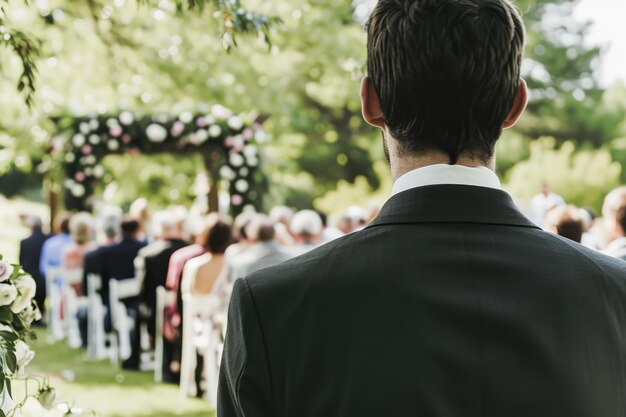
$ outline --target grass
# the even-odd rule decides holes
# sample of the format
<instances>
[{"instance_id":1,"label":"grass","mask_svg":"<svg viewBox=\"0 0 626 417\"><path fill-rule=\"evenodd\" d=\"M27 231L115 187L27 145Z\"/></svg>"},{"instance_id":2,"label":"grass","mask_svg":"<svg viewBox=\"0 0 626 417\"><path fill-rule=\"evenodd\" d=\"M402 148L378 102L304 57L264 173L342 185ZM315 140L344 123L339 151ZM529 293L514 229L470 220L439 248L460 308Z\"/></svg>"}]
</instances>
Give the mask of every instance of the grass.
<instances>
[{"instance_id":1,"label":"grass","mask_svg":"<svg viewBox=\"0 0 626 417\"><path fill-rule=\"evenodd\" d=\"M29 235L29 231L19 218L20 214L39 215L46 222L49 217L49 213L48 208L45 204L30 202L23 200L7 200L4 196L0 195L0 223L3 227L0 227L0 254L3 255L4 259L12 263L17 263L19 254L19 242Z\"/></svg>"},{"instance_id":2,"label":"grass","mask_svg":"<svg viewBox=\"0 0 626 417\"><path fill-rule=\"evenodd\" d=\"M63 342L52 344L47 343L45 330L37 330L38 340L30 344L38 354L28 368L28 375L49 375L51 384L57 390L60 401L82 408L93 410L101 417L171 417L176 416L201 417L211 417L215 415L209 403L203 400L182 397L175 385L154 383L152 372L133 372L120 370L108 361L96 361L87 358L84 351L71 349ZM24 386L18 381L14 381L15 399L23 398Z\"/></svg>"}]
</instances>

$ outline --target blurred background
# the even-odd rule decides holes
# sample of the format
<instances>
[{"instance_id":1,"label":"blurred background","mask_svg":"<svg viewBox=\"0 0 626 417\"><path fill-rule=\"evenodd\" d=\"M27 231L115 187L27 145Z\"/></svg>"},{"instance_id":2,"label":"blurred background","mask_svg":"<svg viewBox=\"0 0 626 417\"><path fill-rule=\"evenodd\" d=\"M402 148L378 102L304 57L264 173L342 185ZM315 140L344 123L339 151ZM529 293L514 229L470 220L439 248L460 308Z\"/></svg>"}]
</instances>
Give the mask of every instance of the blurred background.
<instances>
[{"instance_id":1,"label":"blurred background","mask_svg":"<svg viewBox=\"0 0 626 417\"><path fill-rule=\"evenodd\" d=\"M330 215L343 213L348 207L383 203L389 194L391 183L378 133L361 121L358 91L366 60L364 23L374 3L370 0L248 0L244 2L148 0L0 0L0 252L9 261L17 261L19 240L29 234L19 215L36 213L49 223L51 206L61 211L67 186L63 147L57 142L66 140L59 124L127 112L138 116L198 114L220 105L262 127L257 143L264 186L261 211L281 204L296 209L313 207ZM523 74L530 88L530 101L525 115L514 129L505 132L497 147L497 171L505 187L524 210L545 181L567 202L599 212L606 193L626 181L626 28L623 23L626 7L624 0L518 0L528 32ZM219 176L207 176L203 155L171 150L164 152L119 154L103 157L93 192L94 202L127 208L138 196L145 197L154 210L176 204L191 206L215 184L221 185L220 206L229 204L228 187ZM107 415L129 415L101 396L103 381L109 381L110 396L124 395L115 387L131 380L137 396L147 388L149 380L103 368L92 384L93 374L78 375L79 385L71 385L80 366L80 353L68 358L62 347L48 349L37 366L45 372L61 372L64 366L74 371L59 384ZM182 407L147 402L135 415L204 414L204 404L191 402ZM241 14L250 27L234 25L224 13L224 7L247 7ZM255 25L270 22L258 35ZM171 394L159 392L161 399Z\"/></svg>"},{"instance_id":2,"label":"blurred background","mask_svg":"<svg viewBox=\"0 0 626 417\"><path fill-rule=\"evenodd\" d=\"M280 203L296 208L315 207L331 213L374 199L384 200L390 185L378 133L364 124L360 116L358 91L360 79L364 74L365 48L364 22L373 2L369 0L339 1L245 1L246 8L283 19L271 29L271 46L253 34L239 36L237 47L225 52L221 23L212 4L179 13L174 1L96 0L81 2L39 0L31 2L11 1L5 4L2 31L19 29L38 41L39 54L33 57L37 72L30 109L16 87L23 69L19 54L7 47L0 49L2 78L0 84L0 192L6 199L47 204L49 195L44 178L62 175L61 169L53 164L50 143L57 129L51 118L75 118L96 114L118 114L125 110L144 115L193 111L200 105L223 105L237 113L255 113L263 116L263 128L269 139L262 146L262 170L270 185L262 203L268 208ZM624 180L626 153L626 30L620 20L626 11L626 4L621 0L551 1L520 0L516 3L524 15L528 31L524 75L531 89L531 100L525 116L516 128L505 133L498 146L498 172L508 190L523 206L545 180L570 203L598 209L606 192ZM126 156L109 156L102 161L106 172L96 185L95 197L124 207L141 194L157 207L173 203L189 204L196 198L198 175L205 168L199 155L168 153L135 157L130 165ZM3 248L3 253L13 253L12 248Z\"/></svg>"}]
</instances>

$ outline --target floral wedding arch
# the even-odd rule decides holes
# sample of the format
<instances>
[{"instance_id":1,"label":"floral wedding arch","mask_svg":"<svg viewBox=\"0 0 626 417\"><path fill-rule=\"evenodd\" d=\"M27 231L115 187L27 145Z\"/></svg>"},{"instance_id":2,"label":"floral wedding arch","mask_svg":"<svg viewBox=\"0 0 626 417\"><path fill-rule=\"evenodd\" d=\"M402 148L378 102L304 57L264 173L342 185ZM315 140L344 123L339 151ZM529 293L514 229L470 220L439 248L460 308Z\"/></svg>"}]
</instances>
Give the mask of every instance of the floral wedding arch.
<instances>
[{"instance_id":1,"label":"floral wedding arch","mask_svg":"<svg viewBox=\"0 0 626 417\"><path fill-rule=\"evenodd\" d=\"M209 111L200 113L183 112L177 116L167 115L138 116L128 111L115 115L96 115L92 117L64 117L52 118L58 130L52 142L52 152L59 155L65 176L62 184L65 206L69 210L88 210L92 209L94 188L97 182L105 177L105 170L101 162L107 155L116 154L201 153L213 186L209 194L209 207L211 211L217 210L218 185L220 181L226 182L230 197L231 213L238 214L245 206L261 207L266 181L259 167L260 161L257 144L265 140L266 136L259 123L244 115L237 115L221 105L214 105Z\"/></svg>"}]
</instances>

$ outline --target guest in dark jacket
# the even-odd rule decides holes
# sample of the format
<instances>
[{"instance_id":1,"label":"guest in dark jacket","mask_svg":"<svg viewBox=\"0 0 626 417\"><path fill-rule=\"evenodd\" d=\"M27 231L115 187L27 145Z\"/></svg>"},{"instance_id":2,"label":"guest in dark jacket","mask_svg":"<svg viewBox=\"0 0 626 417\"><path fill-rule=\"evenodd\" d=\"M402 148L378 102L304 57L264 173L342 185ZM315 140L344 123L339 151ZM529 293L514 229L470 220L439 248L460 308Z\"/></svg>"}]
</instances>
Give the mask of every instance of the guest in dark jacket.
<instances>
[{"instance_id":1,"label":"guest in dark jacket","mask_svg":"<svg viewBox=\"0 0 626 417\"><path fill-rule=\"evenodd\" d=\"M45 278L41 273L39 268L42 249L44 243L50 236L46 234L42 231L42 221L40 217L36 216L29 216L26 220L28 225L31 230L31 235L20 242L20 248L19 263L26 272L32 275L36 282L37 286L35 297L36 301L43 314L45 308L44 304L46 295L46 291Z\"/></svg>"},{"instance_id":2,"label":"guest in dark jacket","mask_svg":"<svg viewBox=\"0 0 626 417\"><path fill-rule=\"evenodd\" d=\"M140 223L135 219L131 217L125 217L121 222L122 240L118 243L108 247L102 248L99 258L100 264L100 275L102 280L102 284L100 293L102 297L103 303L107 308L107 314L105 318L105 329L108 333L111 329L110 313L109 290L109 284L112 279L122 280L136 277L134 261L140 250L146 245L145 242L137 240L140 232ZM140 353L139 325L131 332L131 346L132 350L131 357L123 362L122 366L126 369L139 369ZM123 301L127 308L128 313L138 321L139 317L139 301L136 297L135 299L127 299Z\"/></svg>"}]
</instances>

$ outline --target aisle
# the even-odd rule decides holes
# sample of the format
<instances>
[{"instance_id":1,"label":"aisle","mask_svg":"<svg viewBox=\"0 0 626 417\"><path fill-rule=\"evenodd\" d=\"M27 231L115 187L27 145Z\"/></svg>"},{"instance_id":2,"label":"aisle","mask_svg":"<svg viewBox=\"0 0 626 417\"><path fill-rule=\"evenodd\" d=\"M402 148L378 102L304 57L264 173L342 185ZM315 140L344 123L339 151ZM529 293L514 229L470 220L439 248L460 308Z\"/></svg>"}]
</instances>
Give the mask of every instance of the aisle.
<instances>
[{"instance_id":1,"label":"aisle","mask_svg":"<svg viewBox=\"0 0 626 417\"><path fill-rule=\"evenodd\" d=\"M30 375L40 375L45 374L50 376L52 385L56 387L61 399L65 402L97 411L100 417L167 417L171 416L214 417L215 413L207 402L201 400L181 398L177 386L153 383L153 373L141 372L128 372L117 369L107 361L95 361L87 359L83 351L70 349L65 343L47 344L44 331L38 330L39 339L31 344L37 355L27 370Z\"/></svg>"}]
</instances>

